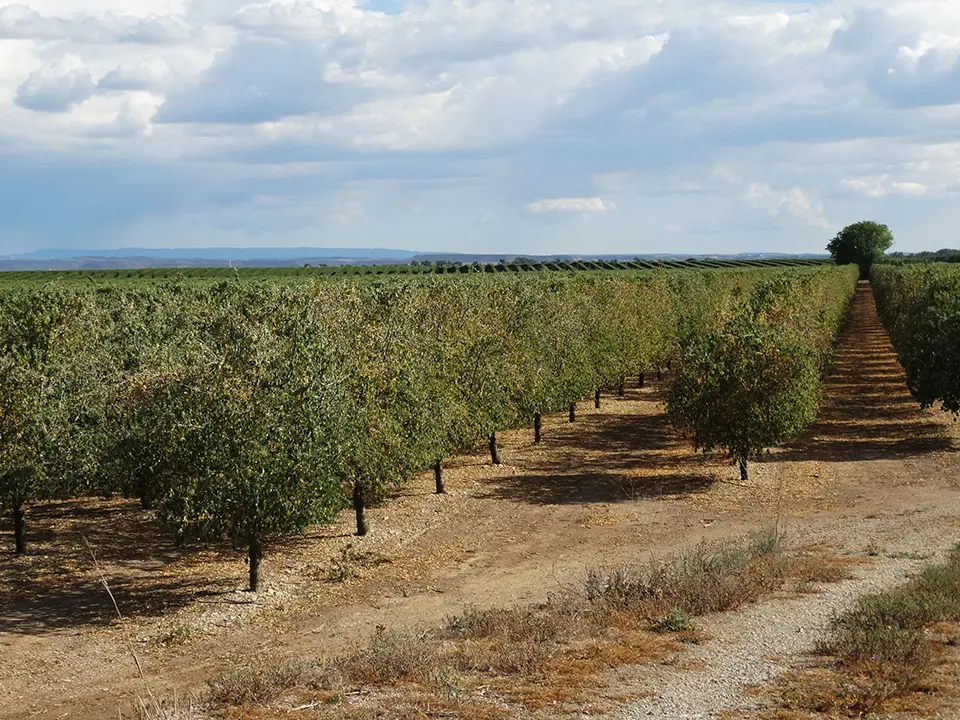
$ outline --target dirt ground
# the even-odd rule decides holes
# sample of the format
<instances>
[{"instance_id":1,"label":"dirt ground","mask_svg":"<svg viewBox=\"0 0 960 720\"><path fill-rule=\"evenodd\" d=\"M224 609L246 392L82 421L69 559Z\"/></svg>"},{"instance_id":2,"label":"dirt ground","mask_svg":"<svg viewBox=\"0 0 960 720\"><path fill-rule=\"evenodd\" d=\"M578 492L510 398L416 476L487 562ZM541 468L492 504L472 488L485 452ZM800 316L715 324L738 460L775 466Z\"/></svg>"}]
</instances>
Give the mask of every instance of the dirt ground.
<instances>
[{"instance_id":1,"label":"dirt ground","mask_svg":"<svg viewBox=\"0 0 960 720\"><path fill-rule=\"evenodd\" d=\"M752 465L750 485L740 485L738 472L722 457L697 454L670 427L662 410L667 378L628 388L625 398L605 396L600 411L583 402L572 425L564 414L544 418L544 442L537 446L529 429L501 433L503 466L491 466L485 454L459 457L446 464L447 496L433 495L433 474L425 474L371 513L372 534L360 540L352 536L352 515L345 512L337 524L313 528L305 536L266 548L263 591L246 594L244 554L226 546L180 548L136 502L83 500L36 505L28 512L30 554L15 559L6 543L0 558L0 718L114 718L139 695L190 692L220 670L281 657L319 657L334 654L380 627L431 625L469 605L511 605L537 600L582 578L588 567L665 554L703 539L734 536L777 522L796 539L827 543L840 552L861 553L870 547L894 548L905 531L929 537L931 547L960 538L960 431L947 413L920 410L905 387L903 374L876 314L868 284L860 284L849 327L842 333L820 420L801 437ZM107 580L125 620L121 623L100 579ZM0 534L12 531L5 517ZM140 679L133 652L143 668Z\"/></svg>"}]
</instances>

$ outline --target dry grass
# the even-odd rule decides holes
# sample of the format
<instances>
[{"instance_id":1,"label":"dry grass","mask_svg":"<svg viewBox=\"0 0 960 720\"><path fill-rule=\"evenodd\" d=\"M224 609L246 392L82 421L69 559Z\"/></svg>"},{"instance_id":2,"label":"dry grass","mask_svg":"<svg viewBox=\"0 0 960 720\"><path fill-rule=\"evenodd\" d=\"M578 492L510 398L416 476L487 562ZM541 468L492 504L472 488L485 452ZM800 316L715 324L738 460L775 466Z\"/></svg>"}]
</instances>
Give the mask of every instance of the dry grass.
<instances>
[{"instance_id":1,"label":"dry grass","mask_svg":"<svg viewBox=\"0 0 960 720\"><path fill-rule=\"evenodd\" d=\"M960 551L958 546L944 564L928 566L913 580L897 588L861 597L854 606L835 619L818 649L824 658L815 665L780 678L771 690L776 702L773 717L781 718L822 716L835 717L862 717L883 711L928 704L931 694L956 684L955 674L945 670L956 665L957 655L956 647L960 641Z\"/></svg>"},{"instance_id":2,"label":"dry grass","mask_svg":"<svg viewBox=\"0 0 960 720\"><path fill-rule=\"evenodd\" d=\"M770 529L733 542L702 545L664 561L589 571L582 588L551 597L541 604L486 609L470 608L447 620L441 628L420 632L379 627L370 642L355 651L320 664L293 663L238 670L216 677L210 684L209 701L216 707L249 707L273 705L292 691L337 710L331 717L364 718L379 705L390 707L391 717L415 717L432 716L483 719L513 716L546 708L559 712L581 710L602 684L601 677L612 668L650 662L679 652L683 644L702 640L692 619L707 613L732 609L784 588L786 584L834 580L844 576L845 568L821 554L799 555L784 552L779 534ZM605 709L602 703L591 706L596 711Z\"/></svg>"},{"instance_id":3,"label":"dry grass","mask_svg":"<svg viewBox=\"0 0 960 720\"><path fill-rule=\"evenodd\" d=\"M694 549L669 560L645 565L590 571L586 585L587 597L592 605L602 611L614 610L638 615L654 623L662 623L670 616L692 617L734 608L751 601L781 586L787 570L781 551L780 540L775 531L765 531L742 540L715 544L701 544Z\"/></svg>"},{"instance_id":4,"label":"dry grass","mask_svg":"<svg viewBox=\"0 0 960 720\"><path fill-rule=\"evenodd\" d=\"M161 699L152 698L146 699L138 699L135 711L137 720L202 720L208 716L201 714L196 702L191 699L186 699L175 696L171 698Z\"/></svg>"},{"instance_id":5,"label":"dry grass","mask_svg":"<svg viewBox=\"0 0 960 720\"><path fill-rule=\"evenodd\" d=\"M340 658L327 669L323 683L329 686L344 685L393 685L401 683L424 682L440 664L436 646L425 635L402 630L388 630L380 626L367 646L355 653Z\"/></svg>"},{"instance_id":6,"label":"dry grass","mask_svg":"<svg viewBox=\"0 0 960 720\"><path fill-rule=\"evenodd\" d=\"M782 539L774 529L767 529L739 540L700 545L692 550L665 561L640 566L611 568L589 571L586 584L587 597L597 609L627 612L645 618L653 629L673 631L689 629L690 618L710 613L733 609L779 590L809 591L815 584L835 582L850 576L849 563L826 552L787 553L783 551Z\"/></svg>"},{"instance_id":7,"label":"dry grass","mask_svg":"<svg viewBox=\"0 0 960 720\"><path fill-rule=\"evenodd\" d=\"M264 664L259 666L240 668L218 675L209 682L208 699L213 705L228 706L256 705L274 700L291 689L314 683L318 671L316 663L307 662L286 662L277 664Z\"/></svg>"}]
</instances>

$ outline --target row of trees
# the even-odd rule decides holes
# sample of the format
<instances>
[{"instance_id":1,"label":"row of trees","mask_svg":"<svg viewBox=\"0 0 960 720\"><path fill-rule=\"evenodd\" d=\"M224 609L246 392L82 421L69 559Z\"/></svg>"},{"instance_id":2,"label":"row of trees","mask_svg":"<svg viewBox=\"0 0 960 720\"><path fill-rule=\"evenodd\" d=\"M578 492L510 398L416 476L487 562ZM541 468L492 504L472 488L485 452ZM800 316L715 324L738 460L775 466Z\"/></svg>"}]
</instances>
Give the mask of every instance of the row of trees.
<instances>
[{"instance_id":1,"label":"row of trees","mask_svg":"<svg viewBox=\"0 0 960 720\"><path fill-rule=\"evenodd\" d=\"M744 305L786 293L795 299L842 282L843 270L698 271L534 276L467 276L360 283L314 281L292 284L242 281L88 288L54 286L13 288L0 295L0 500L13 512L18 552L26 549L25 506L34 499L120 492L138 498L175 532L177 539L228 537L249 552L251 589L257 589L261 554L270 537L300 532L309 524L328 521L349 502L356 508L358 534L368 532L364 508L419 471L433 466L442 491L442 459L486 441L497 463L496 432L533 423L539 436L540 414L570 407L581 397L621 386L626 376L660 368L694 338L710 333ZM771 329L790 303L771 300L765 307Z\"/></svg>"},{"instance_id":2,"label":"row of trees","mask_svg":"<svg viewBox=\"0 0 960 720\"><path fill-rule=\"evenodd\" d=\"M940 404L944 410L960 415L960 268L950 264L930 264L901 266L879 265L873 267L872 282L881 318L890 335L906 374L910 390L925 408Z\"/></svg>"},{"instance_id":3,"label":"row of trees","mask_svg":"<svg viewBox=\"0 0 960 720\"><path fill-rule=\"evenodd\" d=\"M748 298L725 317L721 325L691 337L682 349L679 371L670 393L667 411L673 424L691 435L695 449L709 451L720 448L738 462L742 481L748 481L748 459L798 434L815 419L821 402L822 381L832 362L834 341L846 317L860 271L856 265L847 265L837 273L774 276L758 284Z\"/></svg>"}]
</instances>

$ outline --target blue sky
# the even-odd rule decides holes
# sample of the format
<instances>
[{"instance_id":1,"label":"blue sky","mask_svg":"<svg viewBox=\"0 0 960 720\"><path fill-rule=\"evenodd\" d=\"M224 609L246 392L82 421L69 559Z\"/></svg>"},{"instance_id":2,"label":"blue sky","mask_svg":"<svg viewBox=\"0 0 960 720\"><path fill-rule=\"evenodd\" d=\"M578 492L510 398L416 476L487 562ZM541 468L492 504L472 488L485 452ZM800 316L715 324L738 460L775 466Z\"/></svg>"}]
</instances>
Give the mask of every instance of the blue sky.
<instances>
[{"instance_id":1,"label":"blue sky","mask_svg":"<svg viewBox=\"0 0 960 720\"><path fill-rule=\"evenodd\" d=\"M840 227L865 218L889 223L904 251L956 246L952 231L960 219L960 3L937 0L823 0L816 2L670 0L141 0L0 0L0 255L50 247L359 246L481 252L817 252Z\"/></svg>"}]
</instances>

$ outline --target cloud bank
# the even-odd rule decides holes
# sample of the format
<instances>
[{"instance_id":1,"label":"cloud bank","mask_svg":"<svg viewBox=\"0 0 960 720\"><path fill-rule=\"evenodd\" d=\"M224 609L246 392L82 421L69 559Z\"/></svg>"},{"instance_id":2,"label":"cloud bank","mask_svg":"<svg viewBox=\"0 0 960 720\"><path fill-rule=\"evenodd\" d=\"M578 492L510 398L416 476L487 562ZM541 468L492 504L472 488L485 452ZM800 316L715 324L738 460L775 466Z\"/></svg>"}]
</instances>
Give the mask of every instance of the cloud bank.
<instances>
[{"instance_id":1,"label":"cloud bank","mask_svg":"<svg viewBox=\"0 0 960 720\"><path fill-rule=\"evenodd\" d=\"M949 245L942 230L960 217L960 4L931 0L824 0L813 2L658 0L408 0L402 3L379 0L140 0L30 0L0 6L0 253L55 246L182 245L354 245L493 252L820 252L832 233L850 222L871 218L891 225L903 250Z\"/></svg>"}]
</instances>

